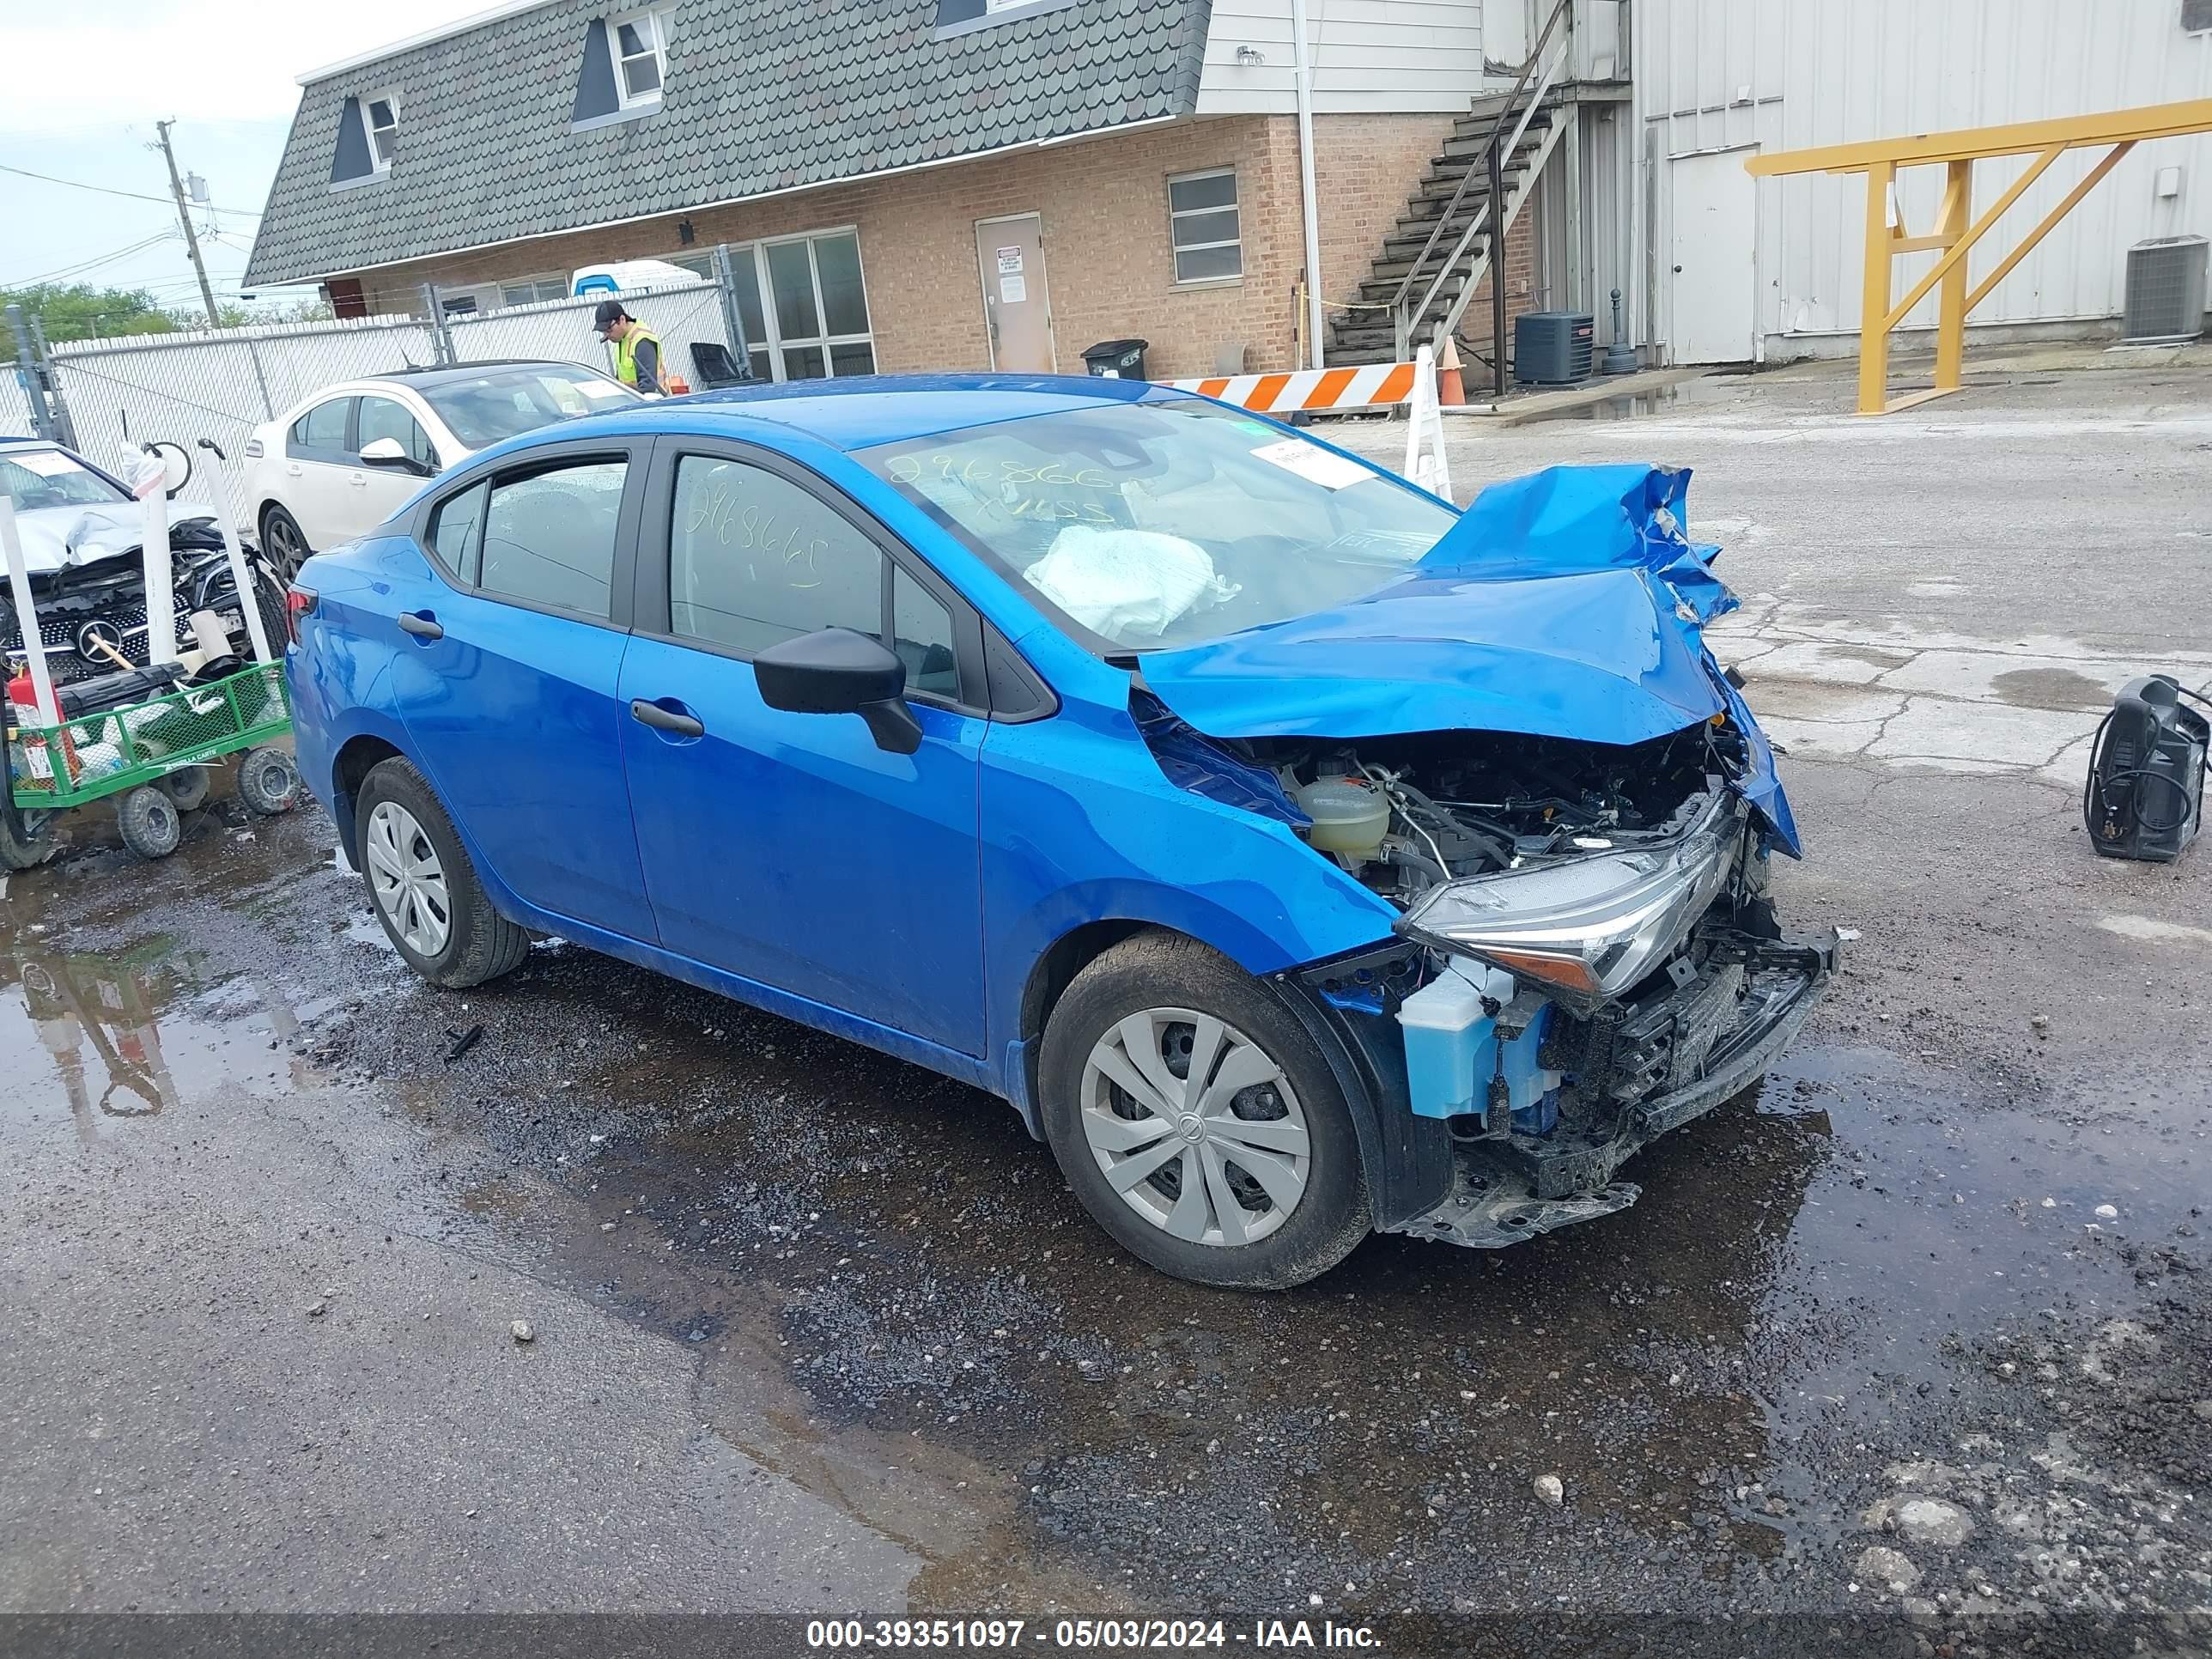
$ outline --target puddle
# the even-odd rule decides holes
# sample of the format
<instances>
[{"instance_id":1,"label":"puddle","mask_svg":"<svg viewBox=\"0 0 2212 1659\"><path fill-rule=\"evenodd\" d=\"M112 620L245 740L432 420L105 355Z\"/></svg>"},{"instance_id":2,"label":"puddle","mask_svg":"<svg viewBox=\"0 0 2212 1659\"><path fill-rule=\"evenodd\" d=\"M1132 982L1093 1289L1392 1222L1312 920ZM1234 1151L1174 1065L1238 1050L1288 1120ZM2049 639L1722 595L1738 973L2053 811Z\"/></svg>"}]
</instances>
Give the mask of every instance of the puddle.
<instances>
[{"instance_id":1,"label":"puddle","mask_svg":"<svg viewBox=\"0 0 2212 1659\"><path fill-rule=\"evenodd\" d=\"M1701 376L1678 381L1644 392L1547 411L1530 412L1518 423L1533 423L1547 421L1620 422L1671 413L1684 409L1735 402L1742 396L1741 377Z\"/></svg>"}]
</instances>

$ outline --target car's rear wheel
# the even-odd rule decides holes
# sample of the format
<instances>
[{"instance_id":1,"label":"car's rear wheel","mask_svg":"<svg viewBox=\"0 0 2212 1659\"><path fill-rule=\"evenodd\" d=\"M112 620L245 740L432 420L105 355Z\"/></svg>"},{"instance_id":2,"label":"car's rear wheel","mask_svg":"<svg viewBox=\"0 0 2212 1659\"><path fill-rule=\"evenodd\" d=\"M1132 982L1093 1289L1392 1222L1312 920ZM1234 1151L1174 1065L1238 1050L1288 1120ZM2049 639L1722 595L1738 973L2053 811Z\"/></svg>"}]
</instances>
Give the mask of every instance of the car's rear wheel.
<instances>
[{"instance_id":1,"label":"car's rear wheel","mask_svg":"<svg viewBox=\"0 0 2212 1659\"><path fill-rule=\"evenodd\" d=\"M288 583L294 579L312 551L296 520L282 506L272 505L265 510L261 526L261 550L280 578Z\"/></svg>"},{"instance_id":2,"label":"car's rear wheel","mask_svg":"<svg viewBox=\"0 0 2212 1659\"><path fill-rule=\"evenodd\" d=\"M409 762L395 757L371 769L357 793L356 835L362 870L373 908L397 951L423 978L444 988L465 988L510 972L524 960L530 945L526 932L495 911L447 813L428 782Z\"/></svg>"},{"instance_id":3,"label":"car's rear wheel","mask_svg":"<svg viewBox=\"0 0 2212 1659\"><path fill-rule=\"evenodd\" d=\"M1303 1283L1335 1266L1370 1231L1370 1206L1354 1126L1334 1076L1291 1013L1236 965L1191 939L1142 933L1104 953L1079 974L1053 1010L1044 1036L1041 1068L1043 1125L1059 1164L1086 1209L1117 1241L1154 1267L1196 1282L1242 1288L1282 1288Z\"/></svg>"}]
</instances>

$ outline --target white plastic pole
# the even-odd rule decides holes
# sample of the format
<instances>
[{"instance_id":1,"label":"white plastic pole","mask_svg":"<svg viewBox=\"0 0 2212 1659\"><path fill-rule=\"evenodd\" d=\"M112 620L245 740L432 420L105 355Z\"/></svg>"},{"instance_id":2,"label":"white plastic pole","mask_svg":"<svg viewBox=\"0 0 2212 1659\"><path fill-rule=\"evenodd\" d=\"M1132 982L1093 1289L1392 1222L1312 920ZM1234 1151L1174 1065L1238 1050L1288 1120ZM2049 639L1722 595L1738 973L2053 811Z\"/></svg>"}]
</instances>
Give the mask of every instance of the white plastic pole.
<instances>
[{"instance_id":1,"label":"white plastic pole","mask_svg":"<svg viewBox=\"0 0 2212 1659\"><path fill-rule=\"evenodd\" d=\"M1415 484L1449 501L1451 498L1443 419L1437 386L1437 371L1431 348L1424 344L1417 351L1414 386L1409 405L1408 440L1403 475Z\"/></svg>"},{"instance_id":2,"label":"white plastic pole","mask_svg":"<svg viewBox=\"0 0 2212 1659\"><path fill-rule=\"evenodd\" d=\"M145 454L132 483L144 502L146 526L141 555L148 622L149 665L178 662L179 659L176 631L172 561L165 484L167 468L158 454Z\"/></svg>"},{"instance_id":3,"label":"white plastic pole","mask_svg":"<svg viewBox=\"0 0 2212 1659\"><path fill-rule=\"evenodd\" d=\"M264 630L252 580L252 574L247 563L229 506L225 478L211 459L208 491L224 542L228 566L240 603L241 617L247 630L257 661L265 665L277 661Z\"/></svg>"},{"instance_id":4,"label":"white plastic pole","mask_svg":"<svg viewBox=\"0 0 2212 1659\"><path fill-rule=\"evenodd\" d=\"M1297 127L1298 137L1303 219L1304 256L1306 270L1307 328L1310 340L1308 368L1323 368L1323 299L1320 264L1317 198L1315 171L1312 122L1312 74L1306 0L1291 0Z\"/></svg>"},{"instance_id":5,"label":"white plastic pole","mask_svg":"<svg viewBox=\"0 0 2212 1659\"><path fill-rule=\"evenodd\" d=\"M3 547L9 581L40 722L49 728L61 724L12 501L7 492L0 489L0 547Z\"/></svg>"}]
</instances>

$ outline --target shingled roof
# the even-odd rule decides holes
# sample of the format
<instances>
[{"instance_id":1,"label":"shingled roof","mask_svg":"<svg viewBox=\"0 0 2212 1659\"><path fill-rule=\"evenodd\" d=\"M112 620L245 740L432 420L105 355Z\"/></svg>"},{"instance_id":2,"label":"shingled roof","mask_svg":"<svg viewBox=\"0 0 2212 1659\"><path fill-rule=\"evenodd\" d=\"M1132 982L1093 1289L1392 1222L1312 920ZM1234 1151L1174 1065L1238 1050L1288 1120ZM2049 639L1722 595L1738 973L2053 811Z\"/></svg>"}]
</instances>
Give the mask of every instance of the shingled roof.
<instances>
[{"instance_id":1,"label":"shingled roof","mask_svg":"<svg viewBox=\"0 0 2212 1659\"><path fill-rule=\"evenodd\" d=\"M580 67L592 24L627 8L605 0L548 0L370 60L356 60L306 84L245 276L248 285L295 282L614 221L686 209L1191 112L1194 103L1210 0L1080 0L954 31L938 28L939 0L676 0L662 107L646 118L572 130ZM399 98L398 147L387 176L358 188L332 188L332 163L348 100L389 92Z\"/></svg>"}]
</instances>

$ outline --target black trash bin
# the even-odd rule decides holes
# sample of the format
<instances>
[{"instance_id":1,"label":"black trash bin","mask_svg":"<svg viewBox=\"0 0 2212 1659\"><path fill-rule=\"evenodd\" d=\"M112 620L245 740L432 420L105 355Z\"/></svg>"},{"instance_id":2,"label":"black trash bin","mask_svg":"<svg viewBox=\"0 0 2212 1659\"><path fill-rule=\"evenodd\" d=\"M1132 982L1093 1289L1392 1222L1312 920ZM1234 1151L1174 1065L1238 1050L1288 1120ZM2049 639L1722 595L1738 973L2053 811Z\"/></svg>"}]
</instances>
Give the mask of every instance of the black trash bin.
<instances>
[{"instance_id":1,"label":"black trash bin","mask_svg":"<svg viewBox=\"0 0 2212 1659\"><path fill-rule=\"evenodd\" d=\"M1149 342L1144 339L1117 339L1096 343L1081 353L1090 376L1146 380L1146 353Z\"/></svg>"}]
</instances>

